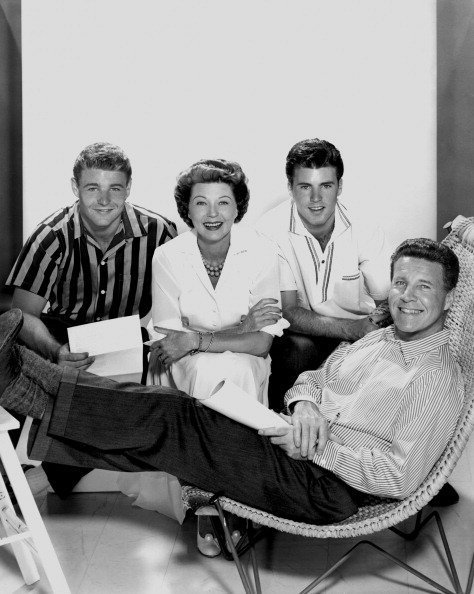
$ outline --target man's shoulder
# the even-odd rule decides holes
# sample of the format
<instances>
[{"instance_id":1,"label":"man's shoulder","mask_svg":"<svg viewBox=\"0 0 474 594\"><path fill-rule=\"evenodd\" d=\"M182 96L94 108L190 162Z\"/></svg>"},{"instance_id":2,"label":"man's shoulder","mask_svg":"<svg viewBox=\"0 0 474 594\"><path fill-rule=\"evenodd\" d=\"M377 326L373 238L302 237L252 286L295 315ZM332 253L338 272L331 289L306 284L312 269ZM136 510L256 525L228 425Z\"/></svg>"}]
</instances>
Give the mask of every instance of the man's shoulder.
<instances>
[{"instance_id":1,"label":"man's shoulder","mask_svg":"<svg viewBox=\"0 0 474 594\"><path fill-rule=\"evenodd\" d=\"M287 199L282 202L263 214L255 224L255 228L261 233L272 238L276 238L282 235L287 234L290 228L290 222L292 206L292 199Z\"/></svg>"},{"instance_id":2,"label":"man's shoulder","mask_svg":"<svg viewBox=\"0 0 474 594\"><path fill-rule=\"evenodd\" d=\"M37 227L49 227L53 229L66 225L71 221L74 220L75 213L77 212L77 203L68 206L62 207L50 214L38 223Z\"/></svg>"},{"instance_id":3,"label":"man's shoulder","mask_svg":"<svg viewBox=\"0 0 474 594\"><path fill-rule=\"evenodd\" d=\"M164 216L139 205L128 203L128 212L132 211L136 218L140 220L141 223L147 226L150 225L162 225L160 226L166 225L167 227L171 227L176 230L176 226L174 222Z\"/></svg>"},{"instance_id":4,"label":"man's shoulder","mask_svg":"<svg viewBox=\"0 0 474 594\"><path fill-rule=\"evenodd\" d=\"M428 350L423 358L423 363L426 369L433 371L436 375L443 376L449 373L456 375L456 376L461 373L460 367L452 353L448 342L441 344L435 348Z\"/></svg>"},{"instance_id":5,"label":"man's shoulder","mask_svg":"<svg viewBox=\"0 0 474 594\"><path fill-rule=\"evenodd\" d=\"M283 226L287 229L289 228L289 224L291 213L292 199L285 199L285 200L264 213L257 222L256 227L258 229L277 223L279 226Z\"/></svg>"},{"instance_id":6,"label":"man's shoulder","mask_svg":"<svg viewBox=\"0 0 474 594\"><path fill-rule=\"evenodd\" d=\"M342 221L344 225L354 239L365 238L372 235L377 231L381 231L381 221L375 219L374 214L369 211L360 211L350 208L343 202L338 200L337 207L338 218Z\"/></svg>"},{"instance_id":7,"label":"man's shoulder","mask_svg":"<svg viewBox=\"0 0 474 594\"><path fill-rule=\"evenodd\" d=\"M46 237L51 237L51 233L56 236L61 235L66 235L68 228L74 228L76 221L75 215L77 211L76 202L75 204L58 209L46 217L40 222L36 226L29 237L29 241L41 241Z\"/></svg>"}]
</instances>

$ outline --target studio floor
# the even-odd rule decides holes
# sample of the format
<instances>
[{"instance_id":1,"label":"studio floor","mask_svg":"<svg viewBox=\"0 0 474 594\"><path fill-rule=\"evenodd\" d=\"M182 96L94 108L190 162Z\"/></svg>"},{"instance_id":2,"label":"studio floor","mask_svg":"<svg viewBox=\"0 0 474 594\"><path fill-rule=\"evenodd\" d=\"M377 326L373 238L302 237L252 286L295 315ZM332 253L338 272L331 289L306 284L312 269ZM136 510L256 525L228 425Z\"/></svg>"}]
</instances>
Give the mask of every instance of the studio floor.
<instances>
[{"instance_id":1,"label":"studio floor","mask_svg":"<svg viewBox=\"0 0 474 594\"><path fill-rule=\"evenodd\" d=\"M200 555L195 545L196 533L196 517L188 517L182 525L156 513L131 506L129 498L119 493L79 493L62 502L54 493L38 497L38 504L71 590L72 594L150 594L241 593L243 589L235 566L221 557L209 559ZM351 546L356 540L315 540L273 532L270 537L257 545L263 591L270 594L298 592ZM339 570L337 579L331 577L316 589L315 593L346 594L435 592L435 590L368 549L361 549ZM461 586L465 588L474 546L474 440L472 438L450 480L460 494L460 503L440 510L460 576ZM404 560L449 588L452 588L445 570L446 563L441 553L441 545L434 526L430 524L415 542L406 542L389 531L380 532L373 541L389 549ZM0 594L51 594L46 578L32 586L25 586L9 547L0 547Z\"/></svg>"}]
</instances>

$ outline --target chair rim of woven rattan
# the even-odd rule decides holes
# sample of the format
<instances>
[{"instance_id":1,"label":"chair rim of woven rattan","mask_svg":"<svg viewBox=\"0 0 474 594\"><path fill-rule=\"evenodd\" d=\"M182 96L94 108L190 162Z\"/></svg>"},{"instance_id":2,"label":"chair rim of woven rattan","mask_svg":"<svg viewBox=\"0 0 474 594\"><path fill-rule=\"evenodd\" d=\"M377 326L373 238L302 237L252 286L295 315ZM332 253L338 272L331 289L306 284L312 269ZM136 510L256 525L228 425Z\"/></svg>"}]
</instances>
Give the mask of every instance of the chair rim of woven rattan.
<instances>
[{"instance_id":1,"label":"chair rim of woven rattan","mask_svg":"<svg viewBox=\"0 0 474 594\"><path fill-rule=\"evenodd\" d=\"M383 500L377 503L363 506L353 515L338 523L319 525L295 521L283 518L222 496L218 499L223 509L238 516L251 520L259 524L287 533L316 538L348 538L372 534L396 525L421 511L438 492L447 481L462 453L474 426L474 361L468 370L462 366L466 388L463 406L456 427L448 444L426 478L414 492L402 500ZM457 223L442 242L452 248L454 244L461 244L463 248L474 254L474 246L465 242L462 238L463 233L468 226L474 224L474 217L468 218L459 217ZM186 501L190 498L205 500L214 495L195 487L184 486L182 498ZM450 327L449 314L445 326ZM463 298L458 293L456 299ZM456 356L455 348L453 354Z\"/></svg>"}]
</instances>

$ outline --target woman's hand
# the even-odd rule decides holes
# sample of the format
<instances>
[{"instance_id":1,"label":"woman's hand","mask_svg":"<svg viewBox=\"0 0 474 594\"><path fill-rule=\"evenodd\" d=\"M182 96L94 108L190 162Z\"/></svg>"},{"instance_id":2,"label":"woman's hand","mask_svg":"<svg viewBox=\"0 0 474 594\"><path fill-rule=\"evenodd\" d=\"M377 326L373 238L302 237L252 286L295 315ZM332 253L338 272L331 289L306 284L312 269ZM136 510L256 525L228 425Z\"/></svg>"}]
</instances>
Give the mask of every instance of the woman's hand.
<instances>
[{"instance_id":1,"label":"woman's hand","mask_svg":"<svg viewBox=\"0 0 474 594\"><path fill-rule=\"evenodd\" d=\"M154 326L155 331L165 335L163 339L157 340L150 345L150 350L156 352L158 358L163 365L168 366L187 355L190 351L198 347L199 341L198 334L193 332L186 332Z\"/></svg>"},{"instance_id":2,"label":"woman's hand","mask_svg":"<svg viewBox=\"0 0 474 594\"><path fill-rule=\"evenodd\" d=\"M242 316L239 328L238 333L255 332L260 330L266 326L275 324L281 317L281 309L274 304L278 304L278 300L273 298L265 298L260 300L251 308L246 316Z\"/></svg>"}]
</instances>

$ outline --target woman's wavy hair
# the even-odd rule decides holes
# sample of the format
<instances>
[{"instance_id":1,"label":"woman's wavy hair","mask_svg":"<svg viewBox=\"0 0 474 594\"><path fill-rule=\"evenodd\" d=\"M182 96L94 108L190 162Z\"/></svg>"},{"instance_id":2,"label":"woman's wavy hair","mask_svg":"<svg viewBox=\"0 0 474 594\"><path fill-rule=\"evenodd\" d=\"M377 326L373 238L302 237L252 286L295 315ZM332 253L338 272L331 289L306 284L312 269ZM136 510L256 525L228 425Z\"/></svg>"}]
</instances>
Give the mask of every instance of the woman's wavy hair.
<instances>
[{"instance_id":1,"label":"woman's wavy hair","mask_svg":"<svg viewBox=\"0 0 474 594\"><path fill-rule=\"evenodd\" d=\"M178 212L180 216L188 226L192 228L193 224L188 215L190 197L193 186L198 183L226 183L232 188L237 207L238 214L234 222L239 222L247 211L249 199L249 191L246 177L238 163L229 161L222 159L207 159L198 161L179 174L174 192Z\"/></svg>"}]
</instances>

